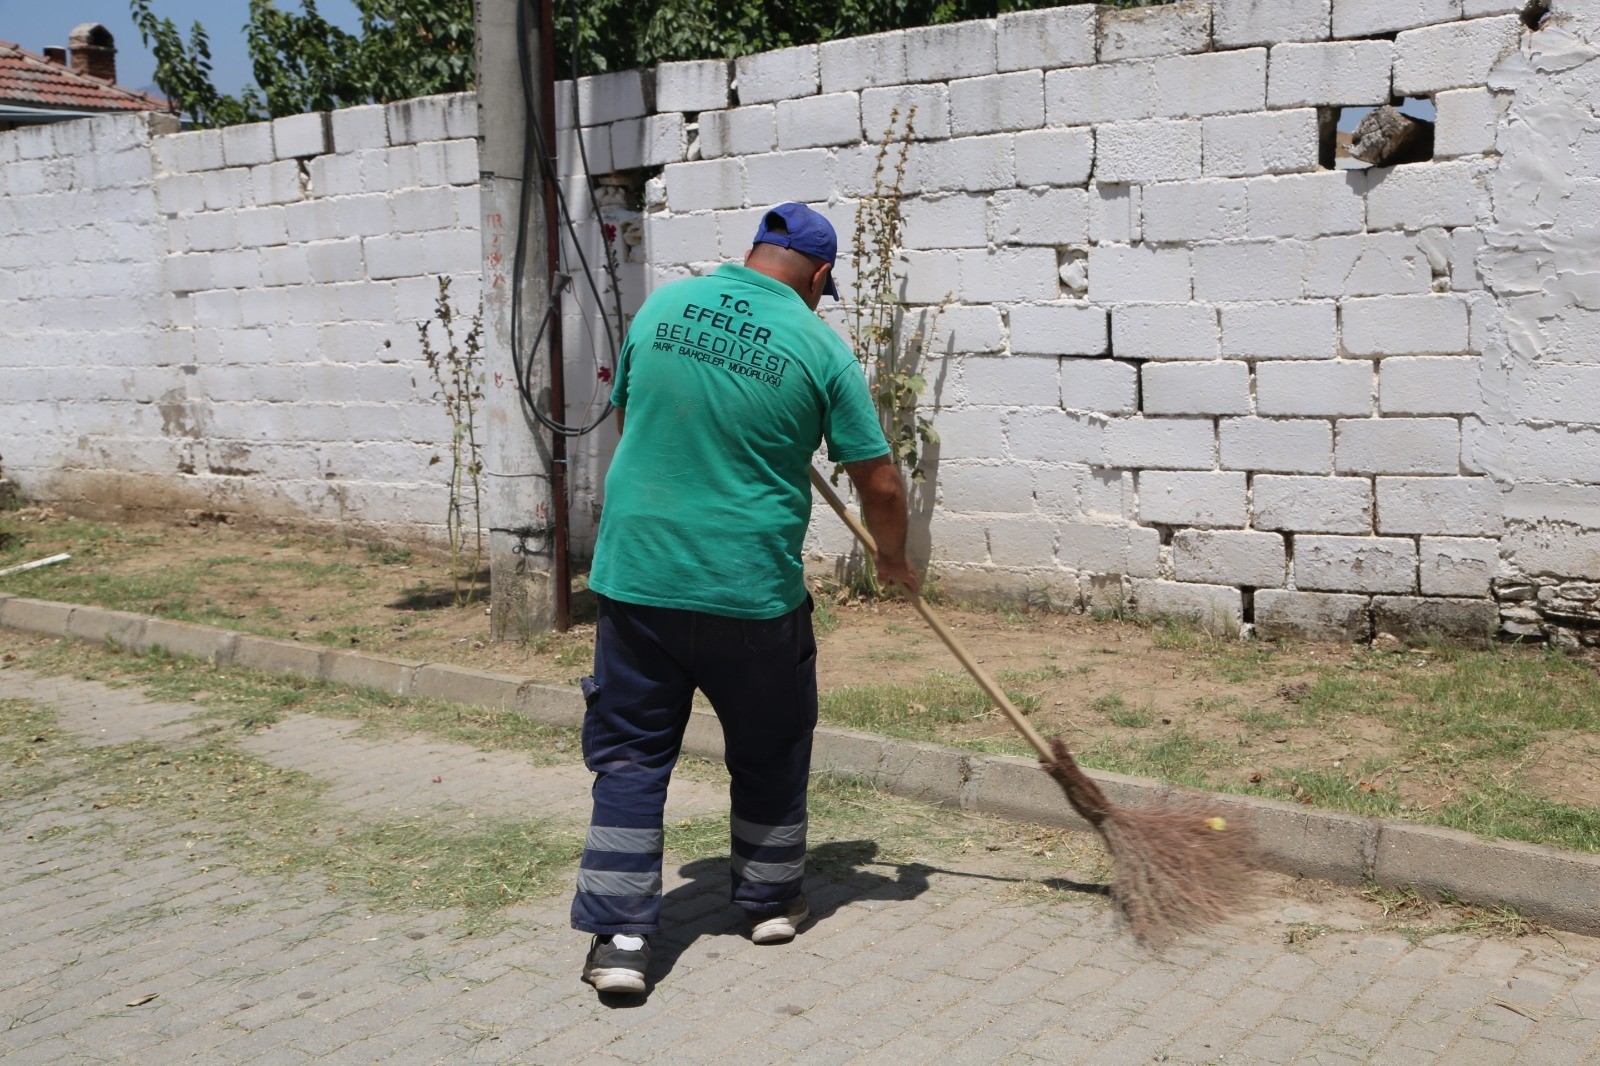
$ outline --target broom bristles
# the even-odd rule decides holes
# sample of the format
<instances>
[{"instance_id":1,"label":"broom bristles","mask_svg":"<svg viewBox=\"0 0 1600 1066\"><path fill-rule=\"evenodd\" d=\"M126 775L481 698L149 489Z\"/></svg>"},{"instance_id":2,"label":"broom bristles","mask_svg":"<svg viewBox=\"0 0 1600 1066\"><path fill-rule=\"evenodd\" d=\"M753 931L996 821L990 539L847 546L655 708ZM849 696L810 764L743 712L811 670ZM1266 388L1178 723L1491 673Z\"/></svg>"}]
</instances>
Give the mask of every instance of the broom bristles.
<instances>
[{"instance_id":1,"label":"broom bristles","mask_svg":"<svg viewBox=\"0 0 1600 1066\"><path fill-rule=\"evenodd\" d=\"M1201 797L1170 797L1146 808L1125 809L1114 806L1082 772L1060 738L1050 741L1055 761L1044 766L1062 787L1070 802L1101 834L1113 859L1112 895L1135 938L1148 947L1158 948L1181 934L1219 923L1250 903L1257 890L1255 837L1242 812L1231 808L1225 817L1213 802Z\"/></svg>"}]
</instances>

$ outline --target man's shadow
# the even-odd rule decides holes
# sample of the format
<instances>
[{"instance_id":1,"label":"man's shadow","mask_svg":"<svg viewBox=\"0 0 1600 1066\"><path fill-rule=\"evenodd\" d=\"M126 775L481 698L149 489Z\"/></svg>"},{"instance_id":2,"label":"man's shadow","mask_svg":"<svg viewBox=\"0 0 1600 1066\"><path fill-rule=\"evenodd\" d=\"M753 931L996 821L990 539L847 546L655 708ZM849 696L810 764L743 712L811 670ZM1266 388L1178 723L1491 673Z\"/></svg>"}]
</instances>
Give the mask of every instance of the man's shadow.
<instances>
[{"instance_id":1,"label":"man's shadow","mask_svg":"<svg viewBox=\"0 0 1600 1066\"><path fill-rule=\"evenodd\" d=\"M800 935L824 923L843 906L870 901L908 901L922 894L929 886L929 875L935 873L1001 882L1033 881L1056 890L1106 895L1108 886L1059 878L1033 879L1001 876L935 867L920 862L898 863L878 859L878 842L866 839L823 843L808 850L804 891L810 912ZM702 937L729 938L729 947L715 946L705 957L716 959L736 941L748 942L748 926L742 913L728 901L728 860L725 855L692 861L678 871L688 880L664 894L661 915L662 932L651 939L651 958L645 994L602 993L601 1003L620 1008L641 1006L656 986L671 973L683 952Z\"/></svg>"}]
</instances>

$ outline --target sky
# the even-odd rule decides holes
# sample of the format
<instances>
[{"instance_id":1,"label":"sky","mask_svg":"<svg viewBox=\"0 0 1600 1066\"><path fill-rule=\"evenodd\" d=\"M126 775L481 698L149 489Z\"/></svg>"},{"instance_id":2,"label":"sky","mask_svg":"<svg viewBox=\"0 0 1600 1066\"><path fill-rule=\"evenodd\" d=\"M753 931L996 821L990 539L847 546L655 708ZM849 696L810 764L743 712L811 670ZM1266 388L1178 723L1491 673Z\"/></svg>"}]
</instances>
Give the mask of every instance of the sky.
<instances>
[{"instance_id":1,"label":"sky","mask_svg":"<svg viewBox=\"0 0 1600 1066\"><path fill-rule=\"evenodd\" d=\"M60 8L34 0L0 0L0 37L39 55L50 45L66 46L71 29L85 22L98 22L108 27L116 42L118 83L140 90L154 83L154 61L131 21L129 0L63 0ZM212 51L213 79L219 91L232 94L253 82L243 28L248 20L248 0L150 0L154 14L174 21L187 41L189 29L197 18L205 27ZM359 14L350 0L318 0L318 10L325 19L352 33L359 30ZM299 0L277 0L281 9L300 12Z\"/></svg>"}]
</instances>

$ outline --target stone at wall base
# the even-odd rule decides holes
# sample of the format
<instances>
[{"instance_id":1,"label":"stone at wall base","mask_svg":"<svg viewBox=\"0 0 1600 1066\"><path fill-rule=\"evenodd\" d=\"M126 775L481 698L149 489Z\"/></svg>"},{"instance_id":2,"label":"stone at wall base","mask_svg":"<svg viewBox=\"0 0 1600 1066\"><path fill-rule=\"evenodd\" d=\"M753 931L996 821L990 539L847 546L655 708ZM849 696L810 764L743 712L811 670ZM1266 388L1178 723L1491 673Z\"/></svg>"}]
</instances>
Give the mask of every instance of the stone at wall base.
<instances>
[{"instance_id":1,"label":"stone at wall base","mask_svg":"<svg viewBox=\"0 0 1600 1066\"><path fill-rule=\"evenodd\" d=\"M1482 600L1386 596L1376 596L1373 602L1373 620L1377 633L1387 633L1405 641L1416 641L1439 637L1475 642L1489 642L1499 628L1499 608L1492 600Z\"/></svg>"},{"instance_id":2,"label":"stone at wall base","mask_svg":"<svg viewBox=\"0 0 1600 1066\"><path fill-rule=\"evenodd\" d=\"M1304 639L1357 642L1369 639L1372 633L1367 597L1358 595L1303 592L1263 588L1254 594L1254 622L1257 633L1263 639L1297 638Z\"/></svg>"}]
</instances>

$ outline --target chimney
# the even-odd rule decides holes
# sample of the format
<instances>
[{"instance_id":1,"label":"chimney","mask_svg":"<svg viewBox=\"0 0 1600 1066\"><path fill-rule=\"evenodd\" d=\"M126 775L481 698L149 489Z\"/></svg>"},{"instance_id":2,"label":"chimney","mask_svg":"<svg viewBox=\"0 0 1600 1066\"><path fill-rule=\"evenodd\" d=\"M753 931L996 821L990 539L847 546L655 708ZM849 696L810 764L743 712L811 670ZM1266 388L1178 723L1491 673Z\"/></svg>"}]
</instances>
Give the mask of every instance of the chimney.
<instances>
[{"instance_id":1,"label":"chimney","mask_svg":"<svg viewBox=\"0 0 1600 1066\"><path fill-rule=\"evenodd\" d=\"M71 68L81 73L112 83L116 81L114 37L106 27L97 23L86 23L78 26L70 33L68 49L71 57Z\"/></svg>"},{"instance_id":2,"label":"chimney","mask_svg":"<svg viewBox=\"0 0 1600 1066\"><path fill-rule=\"evenodd\" d=\"M68 66L67 53L65 48L58 46L48 46L43 49L44 58L51 62L63 66Z\"/></svg>"}]
</instances>

